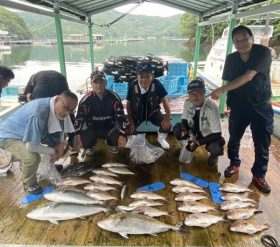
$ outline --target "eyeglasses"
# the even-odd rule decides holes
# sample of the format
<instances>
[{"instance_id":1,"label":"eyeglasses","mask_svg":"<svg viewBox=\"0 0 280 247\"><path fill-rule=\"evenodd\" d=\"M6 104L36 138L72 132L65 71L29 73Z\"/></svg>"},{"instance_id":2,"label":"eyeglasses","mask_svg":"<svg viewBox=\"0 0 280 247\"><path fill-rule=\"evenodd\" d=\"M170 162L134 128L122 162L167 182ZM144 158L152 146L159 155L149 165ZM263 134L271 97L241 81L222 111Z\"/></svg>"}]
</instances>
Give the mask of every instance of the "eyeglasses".
<instances>
[{"instance_id":1,"label":"eyeglasses","mask_svg":"<svg viewBox=\"0 0 280 247\"><path fill-rule=\"evenodd\" d=\"M60 97L60 99L63 104L63 111L65 112L69 112L71 115L71 113L75 113L76 112L75 109L69 109L69 108L65 103L62 97Z\"/></svg>"}]
</instances>

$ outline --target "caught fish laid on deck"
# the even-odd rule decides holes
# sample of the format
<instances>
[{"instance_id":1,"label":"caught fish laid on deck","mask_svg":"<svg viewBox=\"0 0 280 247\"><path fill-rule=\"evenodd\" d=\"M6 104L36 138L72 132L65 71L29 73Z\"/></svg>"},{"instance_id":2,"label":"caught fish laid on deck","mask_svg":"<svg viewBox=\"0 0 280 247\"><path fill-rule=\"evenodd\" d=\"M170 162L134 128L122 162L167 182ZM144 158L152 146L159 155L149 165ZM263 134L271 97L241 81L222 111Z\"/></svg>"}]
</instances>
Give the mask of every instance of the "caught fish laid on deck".
<instances>
[{"instance_id":1,"label":"caught fish laid on deck","mask_svg":"<svg viewBox=\"0 0 280 247\"><path fill-rule=\"evenodd\" d=\"M265 224L250 223L246 221L235 221L235 222L231 224L229 228L230 230L231 231L245 233L252 235L258 232L263 231L267 229L269 229L269 225L265 223Z\"/></svg>"},{"instance_id":2,"label":"caught fish laid on deck","mask_svg":"<svg viewBox=\"0 0 280 247\"><path fill-rule=\"evenodd\" d=\"M226 214L226 218L232 220L239 220L248 219L254 215L256 213L262 213L262 211L255 208L242 208L240 209L234 209L228 210Z\"/></svg>"},{"instance_id":3,"label":"caught fish laid on deck","mask_svg":"<svg viewBox=\"0 0 280 247\"><path fill-rule=\"evenodd\" d=\"M89 184L84 187L85 190L98 190L105 191L118 190L117 188L111 185L100 183L95 183L97 182Z\"/></svg>"},{"instance_id":4,"label":"caught fish laid on deck","mask_svg":"<svg viewBox=\"0 0 280 247\"><path fill-rule=\"evenodd\" d=\"M84 184L91 183L91 181L87 179L85 179L78 177L66 177L59 181L56 185L59 186L74 186Z\"/></svg>"},{"instance_id":5,"label":"caught fish laid on deck","mask_svg":"<svg viewBox=\"0 0 280 247\"><path fill-rule=\"evenodd\" d=\"M81 176L92 170L94 168L94 164L93 166L92 162L77 162L73 164L71 164L63 168L61 172L62 177L68 177Z\"/></svg>"},{"instance_id":6,"label":"caught fish laid on deck","mask_svg":"<svg viewBox=\"0 0 280 247\"><path fill-rule=\"evenodd\" d=\"M109 167L108 170L114 173L122 175L135 175L135 174L126 168L124 167Z\"/></svg>"},{"instance_id":7,"label":"caught fish laid on deck","mask_svg":"<svg viewBox=\"0 0 280 247\"><path fill-rule=\"evenodd\" d=\"M124 185L121 191L121 197L120 195L122 201L123 199L124 201L125 196L126 198L127 190L128 186L126 185Z\"/></svg>"},{"instance_id":8,"label":"caught fish laid on deck","mask_svg":"<svg viewBox=\"0 0 280 247\"><path fill-rule=\"evenodd\" d=\"M114 196L105 191L88 191L86 194L92 198L96 200L103 201L113 200L117 200L117 197Z\"/></svg>"},{"instance_id":9,"label":"caught fish laid on deck","mask_svg":"<svg viewBox=\"0 0 280 247\"><path fill-rule=\"evenodd\" d=\"M155 206L159 206L163 205L163 203L158 201L144 199L142 200L138 200L133 202L128 205L129 206L131 207L136 206L134 207L143 206L151 206L151 207Z\"/></svg>"},{"instance_id":10,"label":"caught fish laid on deck","mask_svg":"<svg viewBox=\"0 0 280 247\"><path fill-rule=\"evenodd\" d=\"M257 203L254 199L252 199L247 197L239 194L229 193L221 197L223 200L228 201L237 201L250 202L258 204Z\"/></svg>"},{"instance_id":11,"label":"caught fish laid on deck","mask_svg":"<svg viewBox=\"0 0 280 247\"><path fill-rule=\"evenodd\" d=\"M224 183L219 189L222 191L234 193L250 192L254 192L252 190L247 188L247 187L242 186L230 183Z\"/></svg>"},{"instance_id":12,"label":"caught fish laid on deck","mask_svg":"<svg viewBox=\"0 0 280 247\"><path fill-rule=\"evenodd\" d=\"M80 204L64 203L50 203L45 206L34 209L26 215L28 218L36 220L48 221L54 224L58 224L58 221L63 220L68 220L77 218L81 218L92 215L102 212L106 212L109 210L105 207L100 205L84 205Z\"/></svg>"},{"instance_id":13,"label":"caught fish laid on deck","mask_svg":"<svg viewBox=\"0 0 280 247\"><path fill-rule=\"evenodd\" d=\"M72 190L65 190L63 191L59 190L55 190L51 192L44 195L44 198L51 201L56 202L74 203L83 204L103 204L102 202L94 199L84 193Z\"/></svg>"},{"instance_id":14,"label":"caught fish laid on deck","mask_svg":"<svg viewBox=\"0 0 280 247\"><path fill-rule=\"evenodd\" d=\"M103 220L98 222L97 225L101 228L105 230L117 233L126 238L128 238L128 234L149 234L155 236L159 233L168 231L169 230L180 231L181 224L176 226L169 225L147 216L133 213L121 212L123 213L119 213L111 215L107 218Z\"/></svg>"},{"instance_id":15,"label":"caught fish laid on deck","mask_svg":"<svg viewBox=\"0 0 280 247\"><path fill-rule=\"evenodd\" d=\"M188 192L197 193L206 193L203 189L199 188L192 187L190 186L183 185L179 185L172 188L172 190L173 192L178 193Z\"/></svg>"},{"instance_id":16,"label":"caught fish laid on deck","mask_svg":"<svg viewBox=\"0 0 280 247\"><path fill-rule=\"evenodd\" d=\"M167 199L163 196L157 194L153 192L141 190L138 190L129 196L132 198L136 199L140 199L157 200L162 200L167 201Z\"/></svg>"},{"instance_id":17,"label":"caught fish laid on deck","mask_svg":"<svg viewBox=\"0 0 280 247\"><path fill-rule=\"evenodd\" d=\"M191 182L184 179L178 178L172 180L171 179L170 184L177 186L190 186L192 187L201 189L201 187Z\"/></svg>"},{"instance_id":18,"label":"caught fish laid on deck","mask_svg":"<svg viewBox=\"0 0 280 247\"><path fill-rule=\"evenodd\" d=\"M118 167L127 167L127 165L120 163L107 163L102 165L103 168Z\"/></svg>"},{"instance_id":19,"label":"caught fish laid on deck","mask_svg":"<svg viewBox=\"0 0 280 247\"><path fill-rule=\"evenodd\" d=\"M221 216L217 216L204 213L194 213L196 214L192 214L186 217L184 221L184 224L188 226L196 226L205 228L218 222L226 220Z\"/></svg>"},{"instance_id":20,"label":"caught fish laid on deck","mask_svg":"<svg viewBox=\"0 0 280 247\"><path fill-rule=\"evenodd\" d=\"M221 210L224 210L237 209L251 207L257 207L257 204L255 203L250 202L236 201L226 201L222 203L220 207Z\"/></svg>"},{"instance_id":21,"label":"caught fish laid on deck","mask_svg":"<svg viewBox=\"0 0 280 247\"><path fill-rule=\"evenodd\" d=\"M95 169L91 171L93 172L92 173L99 175L102 175L114 177L118 177L118 175L116 173L112 172L107 169Z\"/></svg>"},{"instance_id":22,"label":"caught fish laid on deck","mask_svg":"<svg viewBox=\"0 0 280 247\"><path fill-rule=\"evenodd\" d=\"M178 208L179 212L180 211L192 213L202 213L207 212L213 210L211 211L216 211L216 209L212 206L207 205L202 203L197 202L193 202L189 201L191 202L182 202L184 203L180 206Z\"/></svg>"},{"instance_id":23,"label":"caught fish laid on deck","mask_svg":"<svg viewBox=\"0 0 280 247\"><path fill-rule=\"evenodd\" d=\"M100 182L100 183L112 185L117 185L122 186L122 182L116 179L109 176L101 175L93 175L95 176L91 176L90 179L91 180L98 183Z\"/></svg>"},{"instance_id":24,"label":"caught fish laid on deck","mask_svg":"<svg viewBox=\"0 0 280 247\"><path fill-rule=\"evenodd\" d=\"M140 206L142 207L138 207L132 210L133 213L140 213L146 215L150 217L154 217L167 216L171 216L173 215L167 212L168 211L159 210L159 209L147 206Z\"/></svg>"},{"instance_id":25,"label":"caught fish laid on deck","mask_svg":"<svg viewBox=\"0 0 280 247\"><path fill-rule=\"evenodd\" d=\"M175 197L175 201L197 201L205 199L209 199L206 196L194 193L188 192L183 192L185 193L180 193Z\"/></svg>"}]
</instances>

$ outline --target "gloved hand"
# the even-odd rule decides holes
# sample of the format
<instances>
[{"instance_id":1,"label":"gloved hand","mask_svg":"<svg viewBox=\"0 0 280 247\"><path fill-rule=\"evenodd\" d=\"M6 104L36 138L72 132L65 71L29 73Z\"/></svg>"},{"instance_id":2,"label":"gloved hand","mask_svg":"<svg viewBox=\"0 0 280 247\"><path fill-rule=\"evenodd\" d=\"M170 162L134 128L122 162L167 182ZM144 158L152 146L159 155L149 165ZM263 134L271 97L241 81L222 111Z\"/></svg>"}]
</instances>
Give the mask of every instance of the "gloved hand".
<instances>
[{"instance_id":1,"label":"gloved hand","mask_svg":"<svg viewBox=\"0 0 280 247\"><path fill-rule=\"evenodd\" d=\"M199 142L197 141L193 141L192 140L188 141L188 144L186 145L186 149L191 152L194 152L199 146Z\"/></svg>"}]
</instances>

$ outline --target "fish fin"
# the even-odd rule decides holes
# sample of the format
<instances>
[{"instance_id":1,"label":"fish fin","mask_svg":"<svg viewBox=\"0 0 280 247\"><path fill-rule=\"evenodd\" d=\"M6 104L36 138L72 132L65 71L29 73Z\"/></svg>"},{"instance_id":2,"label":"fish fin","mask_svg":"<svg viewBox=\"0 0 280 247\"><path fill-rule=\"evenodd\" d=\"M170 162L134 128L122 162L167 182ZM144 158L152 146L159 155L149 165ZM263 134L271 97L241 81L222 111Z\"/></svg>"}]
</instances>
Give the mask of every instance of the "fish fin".
<instances>
[{"instance_id":1,"label":"fish fin","mask_svg":"<svg viewBox=\"0 0 280 247\"><path fill-rule=\"evenodd\" d=\"M262 210L258 210L254 212L256 213L254 214L259 214L264 212Z\"/></svg>"},{"instance_id":2,"label":"fish fin","mask_svg":"<svg viewBox=\"0 0 280 247\"><path fill-rule=\"evenodd\" d=\"M58 225L60 223L58 221L54 219L50 219L49 222L52 222L50 223Z\"/></svg>"},{"instance_id":3,"label":"fish fin","mask_svg":"<svg viewBox=\"0 0 280 247\"><path fill-rule=\"evenodd\" d=\"M128 233L123 232L119 232L119 234L123 237L128 239L129 238L127 234Z\"/></svg>"}]
</instances>

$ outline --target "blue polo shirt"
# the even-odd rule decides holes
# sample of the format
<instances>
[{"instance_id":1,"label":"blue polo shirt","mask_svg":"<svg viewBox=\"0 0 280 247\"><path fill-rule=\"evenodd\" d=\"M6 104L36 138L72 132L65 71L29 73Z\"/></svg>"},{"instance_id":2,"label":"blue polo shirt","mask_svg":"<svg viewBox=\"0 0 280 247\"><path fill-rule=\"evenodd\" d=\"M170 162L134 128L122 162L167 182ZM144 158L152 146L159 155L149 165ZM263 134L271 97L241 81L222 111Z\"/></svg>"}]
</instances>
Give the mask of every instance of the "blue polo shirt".
<instances>
[{"instance_id":1,"label":"blue polo shirt","mask_svg":"<svg viewBox=\"0 0 280 247\"><path fill-rule=\"evenodd\" d=\"M18 110L12 114L6 119L0 123L0 141L11 140L20 140L24 142L29 142L32 144L45 144L51 147L53 147L59 142L62 132L58 132L51 134L48 133L48 121L50 109L50 98L42 98L30 102L24 105Z\"/></svg>"}]
</instances>

